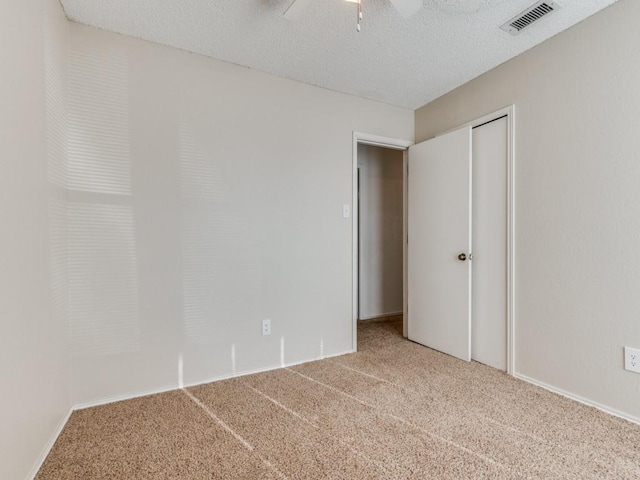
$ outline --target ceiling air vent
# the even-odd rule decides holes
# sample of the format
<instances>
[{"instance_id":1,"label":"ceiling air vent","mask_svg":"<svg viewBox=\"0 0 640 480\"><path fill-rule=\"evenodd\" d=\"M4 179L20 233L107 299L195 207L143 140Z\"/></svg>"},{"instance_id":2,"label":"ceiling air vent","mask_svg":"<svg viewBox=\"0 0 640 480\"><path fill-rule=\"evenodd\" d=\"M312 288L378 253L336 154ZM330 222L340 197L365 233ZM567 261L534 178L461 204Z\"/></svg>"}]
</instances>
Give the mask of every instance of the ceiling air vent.
<instances>
[{"instance_id":1,"label":"ceiling air vent","mask_svg":"<svg viewBox=\"0 0 640 480\"><path fill-rule=\"evenodd\" d=\"M558 3L551 1L540 1L527 9L516 16L500 27L501 29L514 35L518 34L527 27L557 10L561 8Z\"/></svg>"}]
</instances>

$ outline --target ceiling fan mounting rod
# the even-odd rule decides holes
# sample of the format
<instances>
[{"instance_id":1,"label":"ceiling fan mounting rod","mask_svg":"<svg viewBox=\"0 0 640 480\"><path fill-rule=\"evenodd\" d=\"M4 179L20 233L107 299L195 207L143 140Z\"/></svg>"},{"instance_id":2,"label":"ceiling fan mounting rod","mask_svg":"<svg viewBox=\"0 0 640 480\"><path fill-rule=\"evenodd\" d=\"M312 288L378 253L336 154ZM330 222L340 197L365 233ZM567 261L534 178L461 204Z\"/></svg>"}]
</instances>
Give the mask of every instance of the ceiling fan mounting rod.
<instances>
[{"instance_id":1,"label":"ceiling fan mounting rod","mask_svg":"<svg viewBox=\"0 0 640 480\"><path fill-rule=\"evenodd\" d=\"M362 1L364 0L360 0L357 2L358 6L358 13L357 28L357 32L360 32L361 30L361 22L363 18L362 7Z\"/></svg>"}]
</instances>

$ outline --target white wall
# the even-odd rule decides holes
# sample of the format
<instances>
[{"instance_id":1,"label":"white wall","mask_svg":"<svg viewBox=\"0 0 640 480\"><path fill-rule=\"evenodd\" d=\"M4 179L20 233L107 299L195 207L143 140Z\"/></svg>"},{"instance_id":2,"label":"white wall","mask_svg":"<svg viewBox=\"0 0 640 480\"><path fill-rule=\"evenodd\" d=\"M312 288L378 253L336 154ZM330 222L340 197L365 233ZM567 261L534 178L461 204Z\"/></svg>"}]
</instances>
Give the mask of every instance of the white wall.
<instances>
[{"instance_id":1,"label":"white wall","mask_svg":"<svg viewBox=\"0 0 640 480\"><path fill-rule=\"evenodd\" d=\"M361 320L401 312L403 307L403 151L361 144L358 149L359 183L359 220L360 224L359 249L359 311Z\"/></svg>"},{"instance_id":2,"label":"white wall","mask_svg":"<svg viewBox=\"0 0 640 480\"><path fill-rule=\"evenodd\" d=\"M640 257L637 253L640 236L640 134L640 63L636 60L640 36L635 20L640 17L640 1L621 0L604 11L418 110L416 114L416 138L417 142L513 103L516 107L516 345L515 368L518 373L640 419L640 376L623 370L623 345L640 346Z\"/></svg>"},{"instance_id":3,"label":"white wall","mask_svg":"<svg viewBox=\"0 0 640 480\"><path fill-rule=\"evenodd\" d=\"M346 352L351 349L351 219L342 219L342 206L351 199L352 130L411 140L414 114L409 111L278 78L208 58L71 23L70 52L70 83L69 226L70 246L69 283L74 403L93 402L213 379L229 375ZM272 319L272 336L260 336L260 321Z\"/></svg>"},{"instance_id":4,"label":"white wall","mask_svg":"<svg viewBox=\"0 0 640 480\"><path fill-rule=\"evenodd\" d=\"M4 2L0 22L0 348L0 479L25 479L43 453L70 409L70 368L68 356L65 288L66 242L65 197L62 172L65 158L67 21L58 2L54 0L12 0Z\"/></svg>"}]
</instances>

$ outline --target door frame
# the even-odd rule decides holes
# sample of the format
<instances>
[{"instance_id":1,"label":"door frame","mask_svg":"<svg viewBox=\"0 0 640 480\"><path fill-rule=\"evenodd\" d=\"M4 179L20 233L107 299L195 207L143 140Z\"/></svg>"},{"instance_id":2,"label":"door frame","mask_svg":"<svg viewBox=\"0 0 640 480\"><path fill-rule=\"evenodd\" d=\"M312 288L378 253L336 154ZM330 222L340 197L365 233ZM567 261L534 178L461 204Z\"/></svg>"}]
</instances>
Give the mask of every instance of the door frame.
<instances>
[{"instance_id":1,"label":"door frame","mask_svg":"<svg viewBox=\"0 0 640 480\"><path fill-rule=\"evenodd\" d=\"M415 143L411 141L386 137L359 132L353 132L352 169L352 350L357 352L357 328L359 300L358 296L359 284L359 247L358 216L359 212L358 195L358 144L363 144L403 151L403 283L403 336L407 337L407 317L406 313L407 307L407 247L406 243L407 233L407 172L408 148Z\"/></svg>"}]
</instances>

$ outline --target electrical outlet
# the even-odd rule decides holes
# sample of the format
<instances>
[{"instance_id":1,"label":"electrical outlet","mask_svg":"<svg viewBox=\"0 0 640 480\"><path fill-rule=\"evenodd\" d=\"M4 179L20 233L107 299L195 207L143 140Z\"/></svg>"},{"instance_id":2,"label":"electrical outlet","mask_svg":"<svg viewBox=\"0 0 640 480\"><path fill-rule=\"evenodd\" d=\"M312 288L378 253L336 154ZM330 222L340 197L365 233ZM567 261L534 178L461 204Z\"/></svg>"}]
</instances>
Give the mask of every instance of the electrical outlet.
<instances>
[{"instance_id":1,"label":"electrical outlet","mask_svg":"<svg viewBox=\"0 0 640 480\"><path fill-rule=\"evenodd\" d=\"M262 320L262 334L263 336L267 336L271 334L271 320L269 319L266 319Z\"/></svg>"},{"instance_id":2,"label":"electrical outlet","mask_svg":"<svg viewBox=\"0 0 640 480\"><path fill-rule=\"evenodd\" d=\"M624 347L625 359L625 369L633 372L640 373L640 349L636 349L629 347Z\"/></svg>"}]
</instances>

